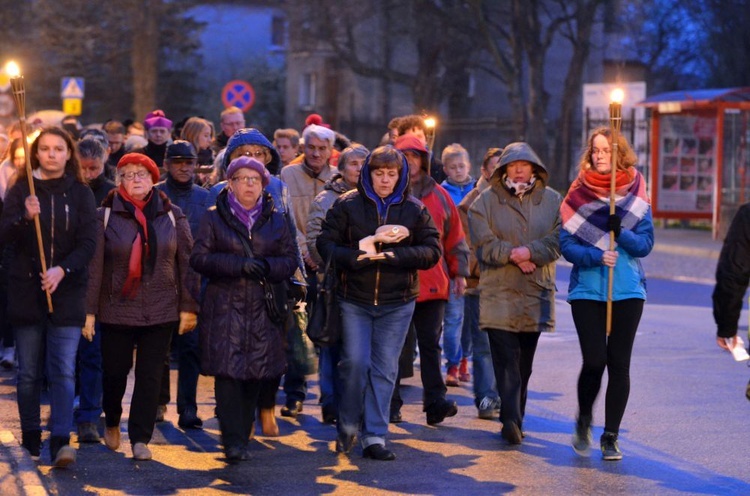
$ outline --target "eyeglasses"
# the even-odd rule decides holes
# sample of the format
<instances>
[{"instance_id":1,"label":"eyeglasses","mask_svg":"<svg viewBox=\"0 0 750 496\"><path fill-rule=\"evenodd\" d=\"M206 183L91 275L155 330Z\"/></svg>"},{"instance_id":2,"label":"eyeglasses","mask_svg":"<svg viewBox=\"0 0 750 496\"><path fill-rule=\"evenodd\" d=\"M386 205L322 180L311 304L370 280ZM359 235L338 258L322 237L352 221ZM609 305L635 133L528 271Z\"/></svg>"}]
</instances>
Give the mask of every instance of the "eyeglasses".
<instances>
[{"instance_id":1,"label":"eyeglasses","mask_svg":"<svg viewBox=\"0 0 750 496\"><path fill-rule=\"evenodd\" d=\"M146 170L139 170L141 171L134 172L132 171L124 173L120 173L119 175L121 179L124 179L129 181L133 180L136 176L141 179L144 179L150 176L150 172Z\"/></svg>"},{"instance_id":2,"label":"eyeglasses","mask_svg":"<svg viewBox=\"0 0 750 496\"><path fill-rule=\"evenodd\" d=\"M265 157L265 151L259 150L254 152L252 151L246 151L242 153L242 155L250 157L261 158Z\"/></svg>"},{"instance_id":3,"label":"eyeglasses","mask_svg":"<svg viewBox=\"0 0 750 496\"><path fill-rule=\"evenodd\" d=\"M601 153L602 153L606 156L607 155L611 155L611 153L612 153L610 149L601 149L593 148L592 151L592 156L597 156Z\"/></svg>"},{"instance_id":4,"label":"eyeglasses","mask_svg":"<svg viewBox=\"0 0 750 496\"><path fill-rule=\"evenodd\" d=\"M261 178L257 176L241 176L239 177L235 177L231 178L231 181L236 184L240 182L249 185L255 185L261 182Z\"/></svg>"}]
</instances>

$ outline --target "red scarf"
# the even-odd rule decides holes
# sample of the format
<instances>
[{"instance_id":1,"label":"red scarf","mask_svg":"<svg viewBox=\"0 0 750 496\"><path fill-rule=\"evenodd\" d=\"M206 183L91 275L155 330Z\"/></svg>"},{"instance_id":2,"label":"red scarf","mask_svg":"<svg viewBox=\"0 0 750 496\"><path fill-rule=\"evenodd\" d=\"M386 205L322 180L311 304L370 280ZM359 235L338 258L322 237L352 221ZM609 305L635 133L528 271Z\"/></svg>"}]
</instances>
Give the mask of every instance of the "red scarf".
<instances>
[{"instance_id":1,"label":"red scarf","mask_svg":"<svg viewBox=\"0 0 750 496\"><path fill-rule=\"evenodd\" d=\"M137 233L133 242L129 261L128 274L127 278L123 286L122 292L123 296L133 298L140 285L142 274L143 247L145 246L147 258L149 253L148 234L147 220L143 212L143 209L152 197L153 190L142 200L138 200L133 198L129 195L121 184L118 189L118 193L124 201L131 203L134 207L134 213L136 220L142 228L145 240L142 240L140 231Z\"/></svg>"},{"instance_id":2,"label":"red scarf","mask_svg":"<svg viewBox=\"0 0 750 496\"><path fill-rule=\"evenodd\" d=\"M609 197L610 189L611 173L601 174L592 169L580 173L579 177L583 183L591 189L603 196ZM615 175L616 176L615 191L623 197L630 186L634 176L627 170L618 170Z\"/></svg>"}]
</instances>

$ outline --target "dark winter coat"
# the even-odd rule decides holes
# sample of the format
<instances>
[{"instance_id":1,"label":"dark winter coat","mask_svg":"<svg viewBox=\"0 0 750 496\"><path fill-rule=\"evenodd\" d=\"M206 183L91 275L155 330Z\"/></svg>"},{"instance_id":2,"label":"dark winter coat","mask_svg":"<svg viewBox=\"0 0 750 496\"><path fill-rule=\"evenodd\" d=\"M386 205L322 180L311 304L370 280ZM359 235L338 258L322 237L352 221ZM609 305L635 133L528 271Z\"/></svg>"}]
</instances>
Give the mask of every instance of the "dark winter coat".
<instances>
[{"instance_id":1,"label":"dark winter coat","mask_svg":"<svg viewBox=\"0 0 750 496\"><path fill-rule=\"evenodd\" d=\"M216 206L209 209L200 227L190 261L193 269L209 280L202 301L198 329L201 347L201 367L204 374L240 380L256 380L276 378L284 373L286 365L282 328L269 319L265 305L264 290L259 282L245 275L243 267L247 259L241 236L248 237L254 258L263 258L270 268L267 278L271 283L289 279L297 267L295 240L284 215L274 210L273 201L269 194L264 193L262 211L249 233L246 227L231 213L227 198L227 190L223 190L218 197Z\"/></svg>"},{"instance_id":2,"label":"dark winter coat","mask_svg":"<svg viewBox=\"0 0 750 496\"><path fill-rule=\"evenodd\" d=\"M88 277L88 266L96 246L96 226L94 196L88 186L79 182L72 176L66 175L60 179L41 180L34 178L35 192L41 207L40 221L47 268L59 266L65 271L65 276L52 296L53 313L49 316L53 325L82 327L85 322L85 299ZM17 182L8 193L0 222L0 244L13 242L15 255L9 267L8 317L11 324L16 326L41 324L48 314L48 307L45 293L41 289L39 252L34 223L25 219L25 200L29 195L29 183L25 178Z\"/></svg>"},{"instance_id":3,"label":"dark winter coat","mask_svg":"<svg viewBox=\"0 0 750 496\"><path fill-rule=\"evenodd\" d=\"M163 191L174 205L178 206L187 217L193 237L197 235L198 228L204 214L211 205L209 202L209 191L193 183L182 184L174 180L171 175L167 174L166 179L155 186L158 190Z\"/></svg>"},{"instance_id":4,"label":"dark winter coat","mask_svg":"<svg viewBox=\"0 0 750 496\"><path fill-rule=\"evenodd\" d=\"M713 292L713 313L717 328L717 336L727 338L734 337L737 333L739 320L744 301L744 297L750 280L750 202L740 207L733 220L724 241L716 271L716 285Z\"/></svg>"},{"instance_id":5,"label":"dark winter coat","mask_svg":"<svg viewBox=\"0 0 750 496\"><path fill-rule=\"evenodd\" d=\"M122 295L122 290L128 275L128 269L132 245L137 233L137 221L125 207L117 191L113 190L97 212L97 250L89 265L91 272L87 295L87 313L97 315L97 321L102 323L136 327L143 327L179 321L179 312L198 312L198 304L192 295L197 293L199 283L197 276L189 267L189 258L193 243L187 219L180 209L172 204L164 193L154 190L157 212L152 222L157 239L156 256L153 273L144 272L139 288L133 298ZM104 221L106 207L112 208L105 230ZM170 210L174 217L174 224L169 214Z\"/></svg>"},{"instance_id":6,"label":"dark winter coat","mask_svg":"<svg viewBox=\"0 0 750 496\"><path fill-rule=\"evenodd\" d=\"M384 215L380 214L373 196L368 157L362 169L358 188L343 194L328 211L316 244L321 257L325 261L332 252L336 266L339 279L338 296L346 300L372 305L405 303L417 298L419 291L418 270L425 270L434 266L441 258L441 250L439 234L426 207L413 196L408 195L408 165L404 157L401 177L394 192L398 199L384 207ZM398 243L382 247L394 253L394 259L385 261L357 262L360 240L375 233L377 228L386 224L402 225L409 229L409 236Z\"/></svg>"},{"instance_id":7,"label":"dark winter coat","mask_svg":"<svg viewBox=\"0 0 750 496\"><path fill-rule=\"evenodd\" d=\"M101 173L97 178L90 180L88 184L94 194L95 204L97 208L101 205L108 195L110 191L116 188L115 183L106 177L105 173Z\"/></svg>"}]
</instances>

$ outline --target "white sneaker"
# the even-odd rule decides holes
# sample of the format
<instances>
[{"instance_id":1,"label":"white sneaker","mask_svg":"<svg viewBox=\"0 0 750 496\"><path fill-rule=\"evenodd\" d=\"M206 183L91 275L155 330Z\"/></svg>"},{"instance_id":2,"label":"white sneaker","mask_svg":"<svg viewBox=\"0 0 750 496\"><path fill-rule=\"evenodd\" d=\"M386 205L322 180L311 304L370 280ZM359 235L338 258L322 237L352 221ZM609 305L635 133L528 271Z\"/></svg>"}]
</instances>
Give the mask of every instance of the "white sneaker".
<instances>
[{"instance_id":1,"label":"white sneaker","mask_svg":"<svg viewBox=\"0 0 750 496\"><path fill-rule=\"evenodd\" d=\"M0 358L0 366L8 370L14 368L15 364L15 347L8 347L3 350L2 358Z\"/></svg>"}]
</instances>

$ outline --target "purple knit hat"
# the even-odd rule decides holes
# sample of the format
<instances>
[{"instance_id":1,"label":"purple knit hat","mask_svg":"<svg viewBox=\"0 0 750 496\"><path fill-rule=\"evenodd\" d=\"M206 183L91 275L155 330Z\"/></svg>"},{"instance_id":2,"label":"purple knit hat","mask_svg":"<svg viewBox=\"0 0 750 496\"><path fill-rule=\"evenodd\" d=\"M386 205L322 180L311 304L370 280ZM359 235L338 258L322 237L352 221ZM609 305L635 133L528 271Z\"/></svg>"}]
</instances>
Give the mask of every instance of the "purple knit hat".
<instances>
[{"instance_id":1,"label":"purple knit hat","mask_svg":"<svg viewBox=\"0 0 750 496\"><path fill-rule=\"evenodd\" d=\"M147 114L144 120L144 126L146 130L148 130L154 127L161 127L169 129L173 128L172 127L172 121L166 118L165 114L162 110L158 109Z\"/></svg>"},{"instance_id":2,"label":"purple knit hat","mask_svg":"<svg viewBox=\"0 0 750 496\"><path fill-rule=\"evenodd\" d=\"M263 164L257 160L243 155L231 161L227 169L226 174L227 179L231 179L237 170L245 168L257 171L261 178L262 186L265 187L270 183L270 174Z\"/></svg>"}]
</instances>

